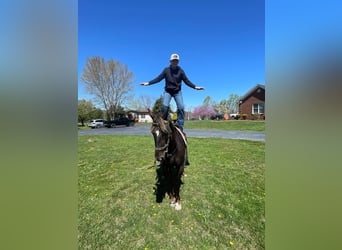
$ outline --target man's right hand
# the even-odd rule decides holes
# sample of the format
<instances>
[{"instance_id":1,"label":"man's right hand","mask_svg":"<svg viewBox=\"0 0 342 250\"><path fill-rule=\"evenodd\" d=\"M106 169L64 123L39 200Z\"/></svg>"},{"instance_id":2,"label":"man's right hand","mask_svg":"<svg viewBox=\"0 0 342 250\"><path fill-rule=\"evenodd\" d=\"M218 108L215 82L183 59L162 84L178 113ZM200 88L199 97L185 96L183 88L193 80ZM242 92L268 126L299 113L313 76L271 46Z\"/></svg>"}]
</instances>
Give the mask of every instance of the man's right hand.
<instances>
[{"instance_id":1,"label":"man's right hand","mask_svg":"<svg viewBox=\"0 0 342 250\"><path fill-rule=\"evenodd\" d=\"M142 86L148 86L150 84L147 82L143 82L139 84Z\"/></svg>"}]
</instances>

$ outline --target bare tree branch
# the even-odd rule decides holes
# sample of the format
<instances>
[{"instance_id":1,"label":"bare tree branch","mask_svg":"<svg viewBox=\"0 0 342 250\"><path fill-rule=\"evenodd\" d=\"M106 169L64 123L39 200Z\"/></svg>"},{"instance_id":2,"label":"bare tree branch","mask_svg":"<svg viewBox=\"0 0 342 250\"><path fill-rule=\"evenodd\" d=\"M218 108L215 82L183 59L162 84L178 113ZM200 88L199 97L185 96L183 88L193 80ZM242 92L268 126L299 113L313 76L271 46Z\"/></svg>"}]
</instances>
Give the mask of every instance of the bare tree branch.
<instances>
[{"instance_id":1,"label":"bare tree branch","mask_svg":"<svg viewBox=\"0 0 342 250\"><path fill-rule=\"evenodd\" d=\"M130 72L127 65L125 65L118 61L111 59L107 62L102 58L95 56L96 57L87 58L86 64L83 70L82 75L80 80L86 84L88 92L94 95L96 100L103 106L107 113L107 119L114 119L114 115L118 107L129 97L130 93L133 89L133 80L134 74Z\"/></svg>"}]
</instances>

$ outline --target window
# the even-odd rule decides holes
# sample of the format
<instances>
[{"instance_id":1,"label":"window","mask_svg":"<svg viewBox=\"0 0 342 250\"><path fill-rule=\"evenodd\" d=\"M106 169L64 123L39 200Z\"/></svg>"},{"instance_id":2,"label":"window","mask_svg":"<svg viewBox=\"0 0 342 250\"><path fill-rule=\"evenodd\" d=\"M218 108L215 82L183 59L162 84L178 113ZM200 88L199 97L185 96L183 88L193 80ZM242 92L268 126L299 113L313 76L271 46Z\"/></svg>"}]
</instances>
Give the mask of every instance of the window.
<instances>
[{"instance_id":1,"label":"window","mask_svg":"<svg viewBox=\"0 0 342 250\"><path fill-rule=\"evenodd\" d=\"M253 104L252 110L252 114L264 114L264 103L255 103L257 104Z\"/></svg>"}]
</instances>

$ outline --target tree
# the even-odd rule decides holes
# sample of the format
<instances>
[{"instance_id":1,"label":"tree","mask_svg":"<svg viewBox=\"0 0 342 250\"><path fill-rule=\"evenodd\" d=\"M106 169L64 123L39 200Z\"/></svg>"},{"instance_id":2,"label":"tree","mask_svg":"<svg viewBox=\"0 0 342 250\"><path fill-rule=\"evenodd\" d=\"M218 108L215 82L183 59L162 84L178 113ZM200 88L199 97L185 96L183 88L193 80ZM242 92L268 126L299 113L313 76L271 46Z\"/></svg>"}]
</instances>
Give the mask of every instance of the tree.
<instances>
[{"instance_id":1,"label":"tree","mask_svg":"<svg viewBox=\"0 0 342 250\"><path fill-rule=\"evenodd\" d=\"M152 108L152 104L155 102L155 98L149 97L151 96L144 95L140 95L138 99L134 99L130 100L128 104L127 103L128 108L134 110L138 110L142 109L145 110L149 108L150 109Z\"/></svg>"},{"instance_id":2,"label":"tree","mask_svg":"<svg viewBox=\"0 0 342 250\"><path fill-rule=\"evenodd\" d=\"M160 98L155 101L153 108L153 113L161 113L162 111L162 104L163 100L162 95Z\"/></svg>"},{"instance_id":3,"label":"tree","mask_svg":"<svg viewBox=\"0 0 342 250\"><path fill-rule=\"evenodd\" d=\"M87 87L87 91L95 96L96 101L102 105L106 111L107 119L110 120L114 119L116 110L123 102L127 100L130 92L133 88L133 73L128 70L128 66L121 63L121 62L111 59L106 62L104 59L98 56L94 56L96 57L87 58L85 67L83 69L82 75L80 80L85 83Z\"/></svg>"},{"instance_id":4,"label":"tree","mask_svg":"<svg viewBox=\"0 0 342 250\"><path fill-rule=\"evenodd\" d=\"M227 102L227 100L223 99L225 100L221 100L219 104L216 104L213 106L215 111L219 114L223 114L228 113Z\"/></svg>"},{"instance_id":5,"label":"tree","mask_svg":"<svg viewBox=\"0 0 342 250\"><path fill-rule=\"evenodd\" d=\"M104 117L105 112L99 108L94 107L92 111L91 110L90 119L103 119Z\"/></svg>"},{"instance_id":6,"label":"tree","mask_svg":"<svg viewBox=\"0 0 342 250\"><path fill-rule=\"evenodd\" d=\"M209 119L209 117L215 115L216 113L212 107L199 106L201 107L196 107L193 112L193 116L197 117L201 120L202 119Z\"/></svg>"},{"instance_id":7,"label":"tree","mask_svg":"<svg viewBox=\"0 0 342 250\"><path fill-rule=\"evenodd\" d=\"M226 103L227 109L228 109L228 113L238 113L239 107L239 101L240 97L236 94L230 94L229 98Z\"/></svg>"},{"instance_id":8,"label":"tree","mask_svg":"<svg viewBox=\"0 0 342 250\"><path fill-rule=\"evenodd\" d=\"M116 107L114 111L114 109L111 105L111 107L109 111L111 114L114 114L114 117L123 116L124 116L126 112L125 111L123 107L121 106Z\"/></svg>"},{"instance_id":9,"label":"tree","mask_svg":"<svg viewBox=\"0 0 342 250\"><path fill-rule=\"evenodd\" d=\"M236 94L230 94L229 97L229 99L225 99L221 100L219 104L213 102L213 104L212 105L215 111L220 114L225 114L225 113L229 114L234 113L238 113L239 105L239 99L240 97Z\"/></svg>"},{"instance_id":10,"label":"tree","mask_svg":"<svg viewBox=\"0 0 342 250\"><path fill-rule=\"evenodd\" d=\"M212 101L210 96L208 96L204 99L203 104L203 106L207 107L212 106Z\"/></svg>"},{"instance_id":11,"label":"tree","mask_svg":"<svg viewBox=\"0 0 342 250\"><path fill-rule=\"evenodd\" d=\"M95 107L91 101L88 101L84 99L80 100L78 100L78 122L81 122L82 126L84 126L84 122L88 121L92 119L101 118L103 117L103 112L102 110Z\"/></svg>"},{"instance_id":12,"label":"tree","mask_svg":"<svg viewBox=\"0 0 342 250\"><path fill-rule=\"evenodd\" d=\"M139 100L141 104L141 108L143 109L147 109L152 107L152 104L155 100L156 99L152 100L154 99L149 96L145 95L141 95L139 99Z\"/></svg>"},{"instance_id":13,"label":"tree","mask_svg":"<svg viewBox=\"0 0 342 250\"><path fill-rule=\"evenodd\" d=\"M89 101L82 99L83 100L78 100L78 122L81 122L82 126L84 126L84 122L87 120L90 120L90 116L91 112L93 109L93 105L91 101Z\"/></svg>"}]
</instances>

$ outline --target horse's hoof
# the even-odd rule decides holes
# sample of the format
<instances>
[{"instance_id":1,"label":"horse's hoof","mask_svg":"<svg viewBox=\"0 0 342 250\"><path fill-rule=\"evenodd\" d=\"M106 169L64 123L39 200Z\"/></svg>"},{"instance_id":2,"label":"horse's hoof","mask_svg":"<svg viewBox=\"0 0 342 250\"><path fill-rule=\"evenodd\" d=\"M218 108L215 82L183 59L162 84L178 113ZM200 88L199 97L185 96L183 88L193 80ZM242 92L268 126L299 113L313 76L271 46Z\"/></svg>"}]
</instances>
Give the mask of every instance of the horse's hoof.
<instances>
[{"instance_id":1,"label":"horse's hoof","mask_svg":"<svg viewBox=\"0 0 342 250\"><path fill-rule=\"evenodd\" d=\"M181 210L181 208L182 208L180 203L176 203L175 206L175 210Z\"/></svg>"},{"instance_id":2,"label":"horse's hoof","mask_svg":"<svg viewBox=\"0 0 342 250\"><path fill-rule=\"evenodd\" d=\"M176 205L176 203L174 202L170 202L170 206L173 207L177 206Z\"/></svg>"}]
</instances>

